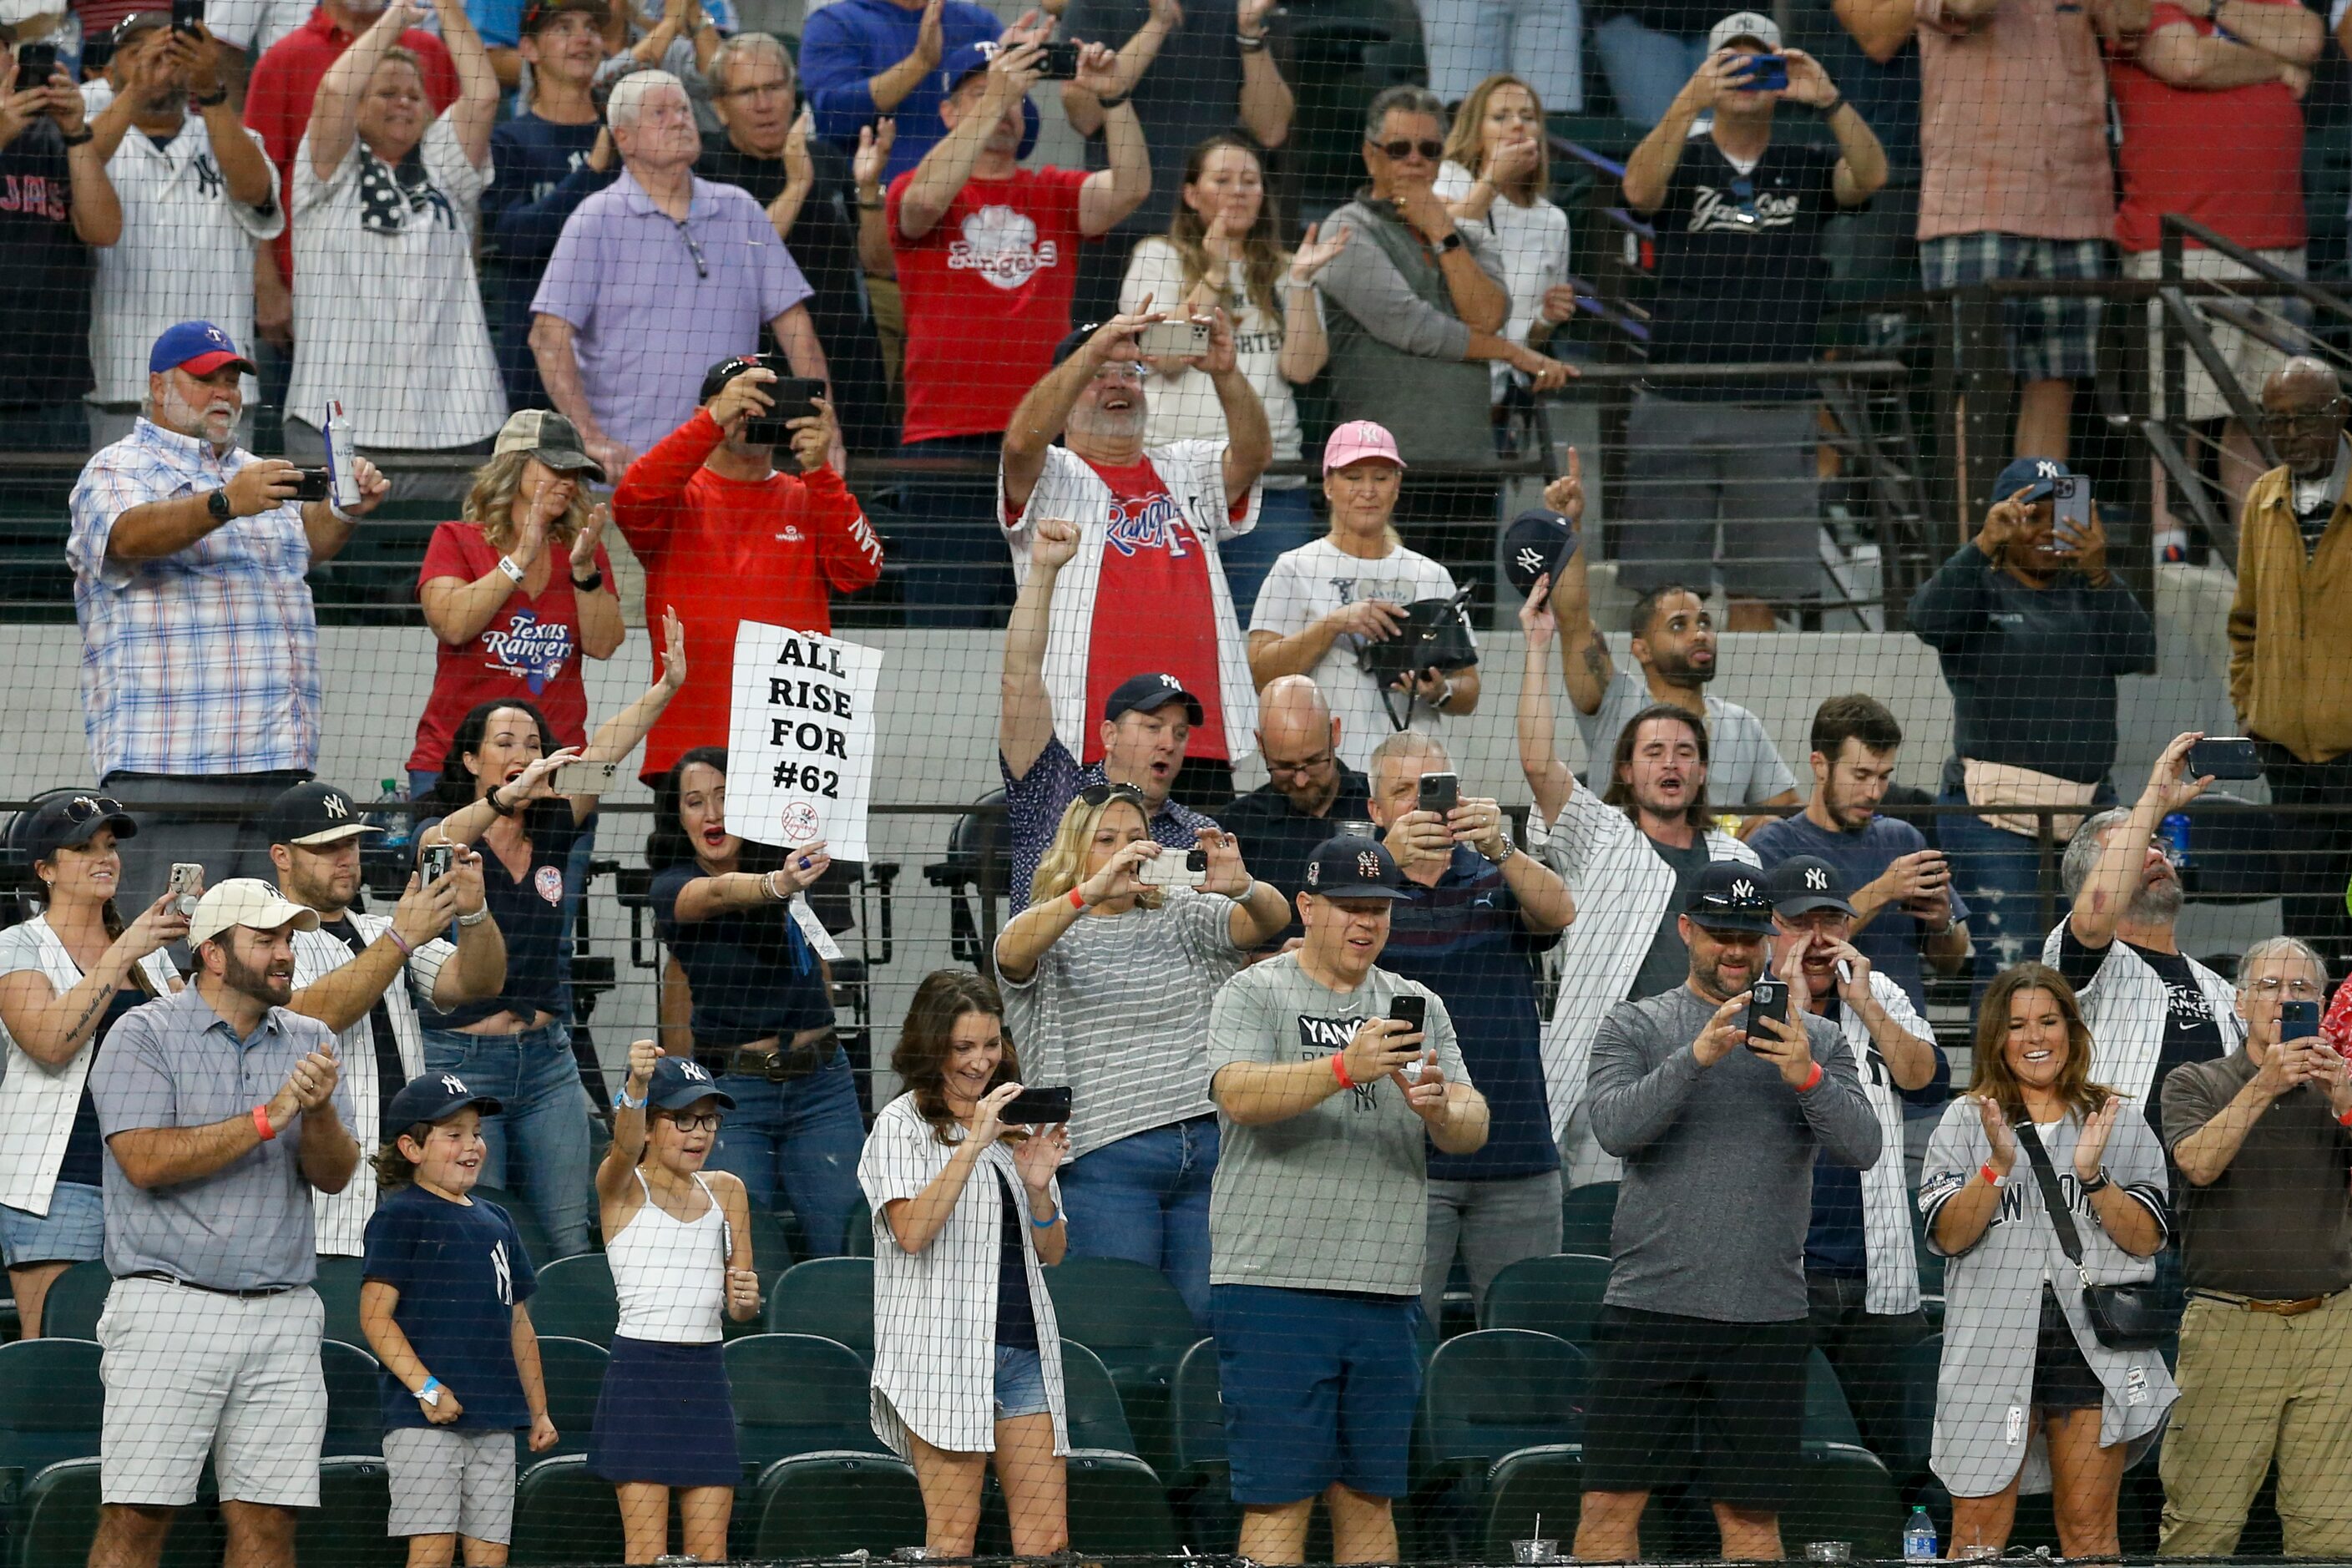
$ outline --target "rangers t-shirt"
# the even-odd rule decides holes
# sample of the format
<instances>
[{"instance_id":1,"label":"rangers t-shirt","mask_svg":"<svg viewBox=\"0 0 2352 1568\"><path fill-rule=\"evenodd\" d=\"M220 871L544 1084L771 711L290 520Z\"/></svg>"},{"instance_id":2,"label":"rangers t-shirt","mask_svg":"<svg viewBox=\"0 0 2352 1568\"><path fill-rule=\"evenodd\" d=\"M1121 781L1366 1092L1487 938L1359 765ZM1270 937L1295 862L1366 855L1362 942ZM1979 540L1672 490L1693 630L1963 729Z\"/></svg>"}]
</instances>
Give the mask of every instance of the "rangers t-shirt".
<instances>
[{"instance_id":1,"label":"rangers t-shirt","mask_svg":"<svg viewBox=\"0 0 2352 1568\"><path fill-rule=\"evenodd\" d=\"M469 710L485 700L526 700L541 710L562 746L585 744L586 700L579 668L581 643L576 596L571 582L568 549L551 541L547 548L550 569L547 585L535 599L518 586L473 640L455 647L436 637L436 674L407 766L412 771L440 771L456 727ZM475 522L451 521L436 526L418 574L417 589L435 578L457 578L470 584L494 570L501 554ZM612 583L613 566L601 543L595 553L596 568Z\"/></svg>"},{"instance_id":2,"label":"rangers t-shirt","mask_svg":"<svg viewBox=\"0 0 2352 1568\"><path fill-rule=\"evenodd\" d=\"M898 228L901 205L914 171L900 175L887 192L887 211L905 313L905 441L1002 432L1024 394L1051 368L1052 350L1071 329L1070 306L1076 281L1079 195L1085 170L1021 169L1006 180L969 179L938 223L919 238L909 238Z\"/></svg>"},{"instance_id":3,"label":"rangers t-shirt","mask_svg":"<svg viewBox=\"0 0 2352 1568\"><path fill-rule=\"evenodd\" d=\"M1204 722L1192 728L1185 753L1190 757L1224 759L1232 755L1223 724L1215 616L1205 547L1147 456L1128 466L1090 465L1112 492L1094 609L1095 633L1089 643L1086 713L1100 715L1112 691L1139 671L1157 671L1174 676L1185 690L1203 697ZM1083 762L1096 762L1104 755L1099 728L1088 726Z\"/></svg>"}]
</instances>

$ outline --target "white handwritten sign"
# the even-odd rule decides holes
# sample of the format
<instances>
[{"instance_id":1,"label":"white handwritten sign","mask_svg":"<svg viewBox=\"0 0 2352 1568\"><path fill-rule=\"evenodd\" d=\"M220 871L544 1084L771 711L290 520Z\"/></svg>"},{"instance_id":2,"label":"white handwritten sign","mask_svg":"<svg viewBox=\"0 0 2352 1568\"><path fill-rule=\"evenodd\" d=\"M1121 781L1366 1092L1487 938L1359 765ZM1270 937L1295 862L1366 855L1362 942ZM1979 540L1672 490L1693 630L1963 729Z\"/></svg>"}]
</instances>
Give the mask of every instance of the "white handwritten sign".
<instances>
[{"instance_id":1,"label":"white handwritten sign","mask_svg":"<svg viewBox=\"0 0 2352 1568\"><path fill-rule=\"evenodd\" d=\"M835 859L863 860L868 858L868 811L876 736L873 708L884 656L882 650L781 626L746 621L738 626L730 715L728 822L733 831L756 842L790 847L823 839Z\"/></svg>"}]
</instances>

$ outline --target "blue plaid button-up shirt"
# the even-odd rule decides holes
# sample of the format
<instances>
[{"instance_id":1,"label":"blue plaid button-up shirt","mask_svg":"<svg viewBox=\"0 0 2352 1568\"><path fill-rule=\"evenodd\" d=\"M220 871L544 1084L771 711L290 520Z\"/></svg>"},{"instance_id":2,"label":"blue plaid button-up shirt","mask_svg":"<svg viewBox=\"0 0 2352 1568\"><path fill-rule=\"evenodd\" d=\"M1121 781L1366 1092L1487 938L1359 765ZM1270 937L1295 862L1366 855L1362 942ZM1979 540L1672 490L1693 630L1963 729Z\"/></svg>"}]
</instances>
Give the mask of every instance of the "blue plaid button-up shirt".
<instances>
[{"instance_id":1,"label":"blue plaid button-up shirt","mask_svg":"<svg viewBox=\"0 0 2352 1568\"><path fill-rule=\"evenodd\" d=\"M81 683L87 736L100 780L120 771L201 776L313 768L318 747L320 694L315 612L305 577L310 556L297 502L228 521L171 556L129 563L107 557L108 541L116 519L134 506L210 491L257 458L240 448L220 456L207 441L173 433L142 417L130 436L94 455L72 491L68 555L83 644Z\"/></svg>"}]
</instances>

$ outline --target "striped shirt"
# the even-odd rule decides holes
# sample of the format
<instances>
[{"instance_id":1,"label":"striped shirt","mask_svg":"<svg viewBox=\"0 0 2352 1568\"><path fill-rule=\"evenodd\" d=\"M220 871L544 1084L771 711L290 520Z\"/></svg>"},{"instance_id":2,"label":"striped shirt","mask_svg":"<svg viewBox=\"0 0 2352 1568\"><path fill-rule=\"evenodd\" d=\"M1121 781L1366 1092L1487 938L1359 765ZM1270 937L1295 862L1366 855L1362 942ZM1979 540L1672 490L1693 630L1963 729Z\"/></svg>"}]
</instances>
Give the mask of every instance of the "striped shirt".
<instances>
[{"instance_id":1,"label":"striped shirt","mask_svg":"<svg viewBox=\"0 0 2352 1568\"><path fill-rule=\"evenodd\" d=\"M216 489L257 458L240 448L218 455L208 442L165 429L142 417L130 436L94 455L73 489L68 552L83 642L81 681L86 732L100 779L122 771L176 775L232 774L312 768L317 756L320 698L315 614L307 584L310 551L297 502L226 522L170 556L133 563L110 559L107 545L115 521L131 508Z\"/></svg>"}]
</instances>

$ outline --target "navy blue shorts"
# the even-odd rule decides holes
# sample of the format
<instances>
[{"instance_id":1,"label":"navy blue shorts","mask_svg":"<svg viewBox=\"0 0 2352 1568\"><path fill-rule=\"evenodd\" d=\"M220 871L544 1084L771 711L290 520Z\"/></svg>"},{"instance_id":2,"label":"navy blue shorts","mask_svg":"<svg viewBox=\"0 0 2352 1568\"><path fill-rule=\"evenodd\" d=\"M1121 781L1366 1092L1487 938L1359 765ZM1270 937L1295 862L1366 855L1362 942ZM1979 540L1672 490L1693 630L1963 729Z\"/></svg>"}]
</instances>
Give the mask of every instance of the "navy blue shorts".
<instances>
[{"instance_id":1,"label":"navy blue shorts","mask_svg":"<svg viewBox=\"0 0 2352 1568\"><path fill-rule=\"evenodd\" d=\"M1423 1375L1416 1328L1420 1299L1219 1284L1211 1292L1234 1500L1243 1506L1276 1506L1319 1496L1335 1481L1367 1496L1395 1499L1407 1491L1410 1441Z\"/></svg>"}]
</instances>

